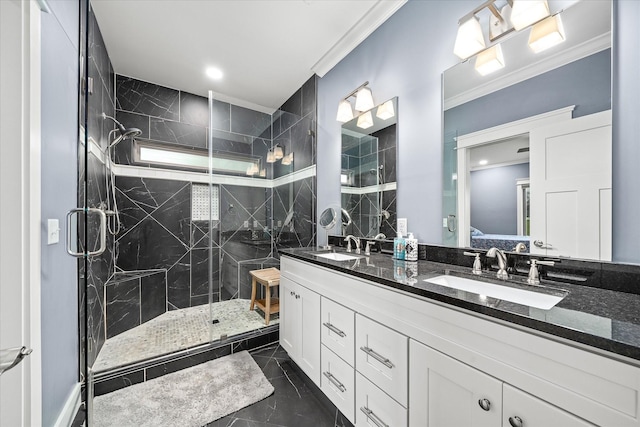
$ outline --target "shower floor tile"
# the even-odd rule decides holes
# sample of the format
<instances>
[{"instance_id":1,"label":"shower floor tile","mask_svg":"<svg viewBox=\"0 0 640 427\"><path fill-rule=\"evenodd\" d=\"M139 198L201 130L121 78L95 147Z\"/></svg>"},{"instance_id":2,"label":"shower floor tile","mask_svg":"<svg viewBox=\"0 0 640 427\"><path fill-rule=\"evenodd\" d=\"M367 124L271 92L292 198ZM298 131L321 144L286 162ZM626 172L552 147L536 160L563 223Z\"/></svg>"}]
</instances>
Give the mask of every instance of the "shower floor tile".
<instances>
[{"instance_id":1,"label":"shower floor tile","mask_svg":"<svg viewBox=\"0 0 640 427\"><path fill-rule=\"evenodd\" d=\"M259 310L253 311L249 310L250 301L245 299L235 299L213 303L213 319L217 319L218 323L212 324L209 304L182 309L167 312L145 323L106 340L93 366L94 372L100 372L188 348L218 339L222 335L230 336L259 329L265 327L264 318ZM272 315L270 325L277 324L279 320L278 315Z\"/></svg>"}]
</instances>

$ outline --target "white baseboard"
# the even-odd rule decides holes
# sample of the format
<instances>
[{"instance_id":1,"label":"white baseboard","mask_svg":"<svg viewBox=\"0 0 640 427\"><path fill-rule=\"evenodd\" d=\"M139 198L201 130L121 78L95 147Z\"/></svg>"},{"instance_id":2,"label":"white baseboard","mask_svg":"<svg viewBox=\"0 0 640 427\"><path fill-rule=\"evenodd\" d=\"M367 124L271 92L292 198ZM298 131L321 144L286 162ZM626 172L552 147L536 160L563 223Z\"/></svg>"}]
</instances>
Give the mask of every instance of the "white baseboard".
<instances>
[{"instance_id":1,"label":"white baseboard","mask_svg":"<svg viewBox=\"0 0 640 427\"><path fill-rule=\"evenodd\" d=\"M77 413L81 403L81 383L77 383L69 395L65 404L55 424L55 427L70 427Z\"/></svg>"}]
</instances>

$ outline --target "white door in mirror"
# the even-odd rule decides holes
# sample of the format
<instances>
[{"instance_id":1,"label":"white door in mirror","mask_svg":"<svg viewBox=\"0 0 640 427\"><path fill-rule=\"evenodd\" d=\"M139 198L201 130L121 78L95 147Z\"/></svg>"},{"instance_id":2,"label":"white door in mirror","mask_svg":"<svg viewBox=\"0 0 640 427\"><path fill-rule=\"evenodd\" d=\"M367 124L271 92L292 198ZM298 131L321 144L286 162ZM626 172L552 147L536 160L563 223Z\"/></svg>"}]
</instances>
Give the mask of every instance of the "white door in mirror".
<instances>
[{"instance_id":1,"label":"white door in mirror","mask_svg":"<svg viewBox=\"0 0 640 427\"><path fill-rule=\"evenodd\" d=\"M612 144L611 111L602 112L533 130L530 134L531 208L531 252L542 255L574 257L588 259L611 260L612 215L611 210L612 165Z\"/></svg>"}]
</instances>

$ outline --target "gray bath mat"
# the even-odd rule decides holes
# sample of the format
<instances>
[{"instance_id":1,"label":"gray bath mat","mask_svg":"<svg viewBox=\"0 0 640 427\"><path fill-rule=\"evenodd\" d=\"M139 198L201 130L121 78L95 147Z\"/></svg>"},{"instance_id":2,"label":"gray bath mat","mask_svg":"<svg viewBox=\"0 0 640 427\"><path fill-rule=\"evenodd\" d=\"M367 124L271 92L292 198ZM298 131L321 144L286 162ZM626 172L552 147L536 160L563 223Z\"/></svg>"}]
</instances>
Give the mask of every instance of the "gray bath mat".
<instances>
[{"instance_id":1,"label":"gray bath mat","mask_svg":"<svg viewBox=\"0 0 640 427\"><path fill-rule=\"evenodd\" d=\"M94 398L94 425L101 427L151 426L156 427L192 426L200 427L272 395L274 389L247 351L243 351L122 389Z\"/></svg>"}]
</instances>

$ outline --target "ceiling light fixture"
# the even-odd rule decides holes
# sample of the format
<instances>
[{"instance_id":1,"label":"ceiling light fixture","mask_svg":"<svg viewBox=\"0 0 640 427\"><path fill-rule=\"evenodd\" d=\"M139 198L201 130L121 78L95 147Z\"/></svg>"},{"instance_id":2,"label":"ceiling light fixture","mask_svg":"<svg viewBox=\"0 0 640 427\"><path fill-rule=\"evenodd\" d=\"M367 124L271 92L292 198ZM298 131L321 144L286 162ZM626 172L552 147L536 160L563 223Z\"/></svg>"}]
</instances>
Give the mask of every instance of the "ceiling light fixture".
<instances>
[{"instance_id":1,"label":"ceiling light fixture","mask_svg":"<svg viewBox=\"0 0 640 427\"><path fill-rule=\"evenodd\" d=\"M366 129L373 126L373 120L372 116L371 111L367 111L359 116L357 121L357 125L359 128Z\"/></svg>"},{"instance_id":2,"label":"ceiling light fixture","mask_svg":"<svg viewBox=\"0 0 640 427\"><path fill-rule=\"evenodd\" d=\"M482 159L484 160L480 160L478 163L478 164L483 166L488 164L488 160Z\"/></svg>"},{"instance_id":3,"label":"ceiling light fixture","mask_svg":"<svg viewBox=\"0 0 640 427\"><path fill-rule=\"evenodd\" d=\"M511 15L511 22L515 30L519 31L547 17L550 13L548 4L546 0L514 0Z\"/></svg>"},{"instance_id":4,"label":"ceiling light fixture","mask_svg":"<svg viewBox=\"0 0 640 427\"><path fill-rule=\"evenodd\" d=\"M502 49L500 43L479 53L476 58L475 67L476 71L481 75L484 76L494 72L502 68L504 68L505 64Z\"/></svg>"},{"instance_id":5,"label":"ceiling light fixture","mask_svg":"<svg viewBox=\"0 0 640 427\"><path fill-rule=\"evenodd\" d=\"M462 59L466 59L485 48L485 42L484 37L480 23L477 17L472 14L472 16L468 18L464 18L460 21L454 48L454 54L455 54Z\"/></svg>"},{"instance_id":6,"label":"ceiling light fixture","mask_svg":"<svg viewBox=\"0 0 640 427\"><path fill-rule=\"evenodd\" d=\"M386 120L395 116L394 106L393 104L393 100L389 100L377 107L376 117L377 117L383 120Z\"/></svg>"},{"instance_id":7,"label":"ceiling light fixture","mask_svg":"<svg viewBox=\"0 0 640 427\"><path fill-rule=\"evenodd\" d=\"M343 123L346 123L354 118L354 112L349 97L355 97L355 110L360 111L367 111L374 108L375 104L373 98L371 89L366 86L370 83L367 81L351 92L340 101L336 120Z\"/></svg>"},{"instance_id":8,"label":"ceiling light fixture","mask_svg":"<svg viewBox=\"0 0 640 427\"><path fill-rule=\"evenodd\" d=\"M206 69L206 75L212 79L217 80L218 80L222 79L224 75L222 71L218 68L214 67L210 67Z\"/></svg>"},{"instance_id":9,"label":"ceiling light fixture","mask_svg":"<svg viewBox=\"0 0 640 427\"><path fill-rule=\"evenodd\" d=\"M538 53L550 48L564 41L565 37L564 28L560 15L554 15L556 16L551 16L539 22L532 27L528 43L531 49L536 53Z\"/></svg>"}]
</instances>

